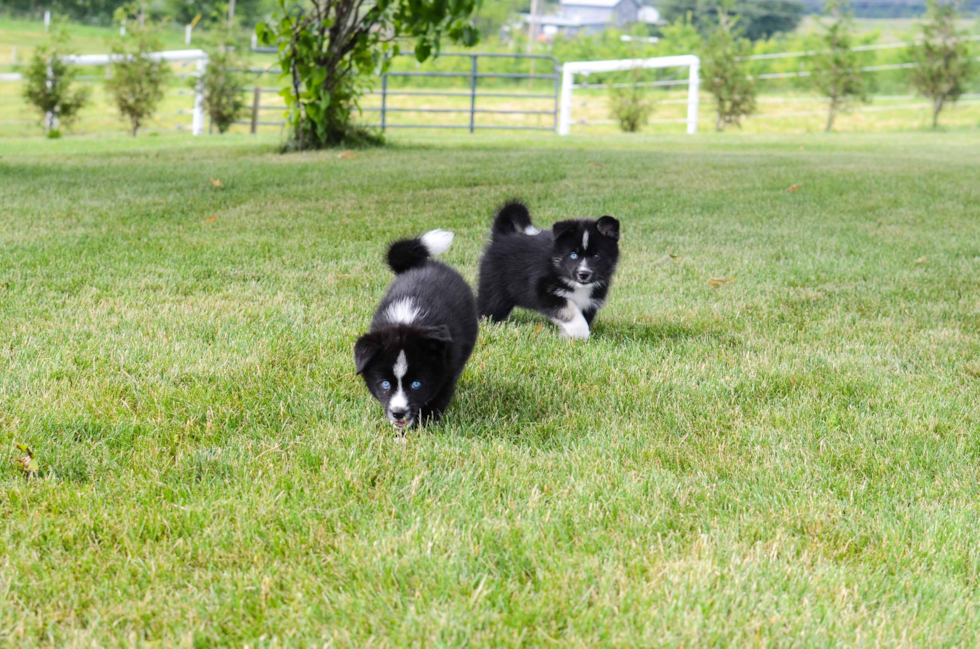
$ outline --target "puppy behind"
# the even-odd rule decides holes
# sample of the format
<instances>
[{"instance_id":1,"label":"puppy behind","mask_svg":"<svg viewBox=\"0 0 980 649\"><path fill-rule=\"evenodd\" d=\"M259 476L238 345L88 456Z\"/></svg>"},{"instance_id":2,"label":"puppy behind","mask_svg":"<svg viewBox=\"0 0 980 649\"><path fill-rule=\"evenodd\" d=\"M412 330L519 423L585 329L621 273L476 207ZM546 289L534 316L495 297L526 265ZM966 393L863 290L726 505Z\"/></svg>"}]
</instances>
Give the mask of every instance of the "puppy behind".
<instances>
[{"instance_id":1,"label":"puppy behind","mask_svg":"<svg viewBox=\"0 0 980 649\"><path fill-rule=\"evenodd\" d=\"M479 315L495 321L505 320L516 305L539 312L552 320L567 337L585 339L589 337L591 324L597 312L604 304L618 260L619 220L606 215L597 220L585 219L559 221L549 230L539 231L533 226L527 209L521 202L513 201L500 208L492 228L491 241L480 264L478 296Z\"/></svg>"},{"instance_id":2,"label":"puppy behind","mask_svg":"<svg viewBox=\"0 0 980 649\"><path fill-rule=\"evenodd\" d=\"M441 416L453 396L456 383L474 347L478 332L478 321L472 291L460 274L449 266L431 258L450 248L454 233L436 229L417 238L396 241L389 247L387 261L396 276L374 314L369 333L360 337L355 346L356 372L362 376L369 391L381 403L390 422L402 432L417 422L435 421Z\"/></svg>"}]
</instances>

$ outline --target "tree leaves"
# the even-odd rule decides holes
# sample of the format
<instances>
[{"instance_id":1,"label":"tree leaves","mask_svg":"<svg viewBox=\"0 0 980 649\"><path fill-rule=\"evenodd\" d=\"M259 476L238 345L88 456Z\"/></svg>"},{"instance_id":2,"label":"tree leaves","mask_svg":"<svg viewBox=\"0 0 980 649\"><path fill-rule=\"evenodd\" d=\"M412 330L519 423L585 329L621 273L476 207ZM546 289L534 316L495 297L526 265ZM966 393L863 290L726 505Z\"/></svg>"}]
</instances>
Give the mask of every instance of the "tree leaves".
<instances>
[{"instance_id":1,"label":"tree leaves","mask_svg":"<svg viewBox=\"0 0 980 649\"><path fill-rule=\"evenodd\" d=\"M416 45L415 52L416 59L420 62L424 62L430 56L432 49L431 44L421 39Z\"/></svg>"}]
</instances>

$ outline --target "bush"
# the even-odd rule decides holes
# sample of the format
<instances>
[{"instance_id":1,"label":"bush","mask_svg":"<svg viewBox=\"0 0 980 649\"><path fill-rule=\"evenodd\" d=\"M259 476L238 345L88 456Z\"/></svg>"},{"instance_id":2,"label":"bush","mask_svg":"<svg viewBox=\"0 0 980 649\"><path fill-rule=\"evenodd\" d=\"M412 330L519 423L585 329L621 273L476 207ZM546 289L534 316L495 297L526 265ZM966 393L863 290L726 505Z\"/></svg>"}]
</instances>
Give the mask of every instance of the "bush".
<instances>
[{"instance_id":1,"label":"bush","mask_svg":"<svg viewBox=\"0 0 980 649\"><path fill-rule=\"evenodd\" d=\"M162 50L164 45L157 33L157 27L149 21L141 25L133 5L125 5L116 12L117 21L129 18L126 23L126 34L113 40L111 46L111 52L118 57L110 66L110 78L106 80L106 89L113 98L120 112L131 123L131 134L135 137L142 122L154 113L159 102L164 97L165 85L171 72L166 61L154 61L147 57L149 53Z\"/></svg>"},{"instance_id":2,"label":"bush","mask_svg":"<svg viewBox=\"0 0 980 649\"><path fill-rule=\"evenodd\" d=\"M49 137L60 137L59 126L68 128L77 117L80 110L87 102L89 94L88 88L71 88L79 69L63 60L71 53L69 36L66 29L60 29L52 33L49 44L37 48L28 64L24 73L25 85L23 92L24 99L40 113L42 123Z\"/></svg>"},{"instance_id":3,"label":"bush","mask_svg":"<svg viewBox=\"0 0 980 649\"><path fill-rule=\"evenodd\" d=\"M247 51L244 46L237 38L238 31L236 21L225 21L217 17L208 34L204 49L208 54L208 65L202 77L194 81L195 87L199 82L203 89L205 110L211 121L218 129L219 133L225 133L235 121L242 117L248 106L241 90L244 83L242 76L233 71L247 66L247 57L241 53Z\"/></svg>"},{"instance_id":4,"label":"bush","mask_svg":"<svg viewBox=\"0 0 980 649\"><path fill-rule=\"evenodd\" d=\"M958 12L952 3L939 4L934 0L928 0L928 21L921 25L922 43L910 48L909 59L917 65L909 70L909 80L918 93L932 101L933 107L933 128L938 127L938 117L945 104L956 102L963 93L967 82L976 70L962 33L956 27Z\"/></svg>"},{"instance_id":5,"label":"bush","mask_svg":"<svg viewBox=\"0 0 980 649\"><path fill-rule=\"evenodd\" d=\"M822 41L826 51L814 57L814 69L810 78L814 89L829 99L828 116L825 132L829 132L832 128L837 112L845 108L850 97L854 97L864 102L868 102L868 92L866 79L859 70L857 55L853 50L853 20L845 0L829 0L824 13L834 19L829 25L823 25L825 32Z\"/></svg>"},{"instance_id":6,"label":"bush","mask_svg":"<svg viewBox=\"0 0 980 649\"><path fill-rule=\"evenodd\" d=\"M729 124L740 126L740 119L751 114L755 111L755 85L750 79L740 58L748 56L752 48L750 41L739 37L739 33L735 27L739 17L729 17L723 8L718 15L718 22L705 45L702 57L702 65L703 87L714 96L717 111L716 130L721 131Z\"/></svg>"},{"instance_id":7,"label":"bush","mask_svg":"<svg viewBox=\"0 0 980 649\"><path fill-rule=\"evenodd\" d=\"M640 84L640 69L634 69L632 83L625 88L610 87L611 116L616 119L622 131L630 133L638 132L645 123L654 110L653 101L648 98L644 89Z\"/></svg>"}]
</instances>

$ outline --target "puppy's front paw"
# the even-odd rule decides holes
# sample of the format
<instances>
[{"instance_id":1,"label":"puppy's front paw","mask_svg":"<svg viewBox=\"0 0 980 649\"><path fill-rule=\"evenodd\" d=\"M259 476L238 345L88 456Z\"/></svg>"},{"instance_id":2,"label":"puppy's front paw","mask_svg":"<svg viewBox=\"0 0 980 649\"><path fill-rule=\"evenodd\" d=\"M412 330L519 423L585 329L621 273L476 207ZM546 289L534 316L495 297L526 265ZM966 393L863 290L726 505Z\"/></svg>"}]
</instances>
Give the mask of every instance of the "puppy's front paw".
<instances>
[{"instance_id":1,"label":"puppy's front paw","mask_svg":"<svg viewBox=\"0 0 980 649\"><path fill-rule=\"evenodd\" d=\"M583 319L581 322L573 320L571 323L562 323L561 330L561 336L565 338L573 339L588 340L590 336L590 331L587 323Z\"/></svg>"}]
</instances>

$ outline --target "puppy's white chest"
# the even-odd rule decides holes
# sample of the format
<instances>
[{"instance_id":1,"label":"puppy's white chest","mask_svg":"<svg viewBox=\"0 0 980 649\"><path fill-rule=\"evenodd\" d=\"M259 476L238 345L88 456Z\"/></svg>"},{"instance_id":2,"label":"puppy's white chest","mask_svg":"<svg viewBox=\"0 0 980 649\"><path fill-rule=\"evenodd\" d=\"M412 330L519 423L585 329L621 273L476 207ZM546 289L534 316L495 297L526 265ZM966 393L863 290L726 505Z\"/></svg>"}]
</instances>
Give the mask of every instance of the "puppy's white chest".
<instances>
[{"instance_id":1,"label":"puppy's white chest","mask_svg":"<svg viewBox=\"0 0 980 649\"><path fill-rule=\"evenodd\" d=\"M579 285L572 289L565 289L562 296L572 301L580 310L585 311L591 307L592 303L592 285Z\"/></svg>"}]
</instances>

